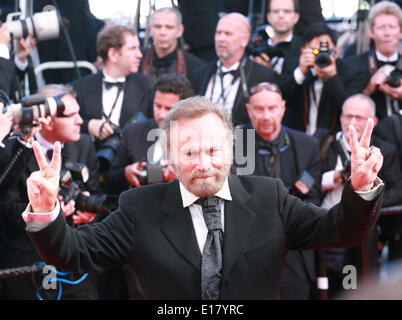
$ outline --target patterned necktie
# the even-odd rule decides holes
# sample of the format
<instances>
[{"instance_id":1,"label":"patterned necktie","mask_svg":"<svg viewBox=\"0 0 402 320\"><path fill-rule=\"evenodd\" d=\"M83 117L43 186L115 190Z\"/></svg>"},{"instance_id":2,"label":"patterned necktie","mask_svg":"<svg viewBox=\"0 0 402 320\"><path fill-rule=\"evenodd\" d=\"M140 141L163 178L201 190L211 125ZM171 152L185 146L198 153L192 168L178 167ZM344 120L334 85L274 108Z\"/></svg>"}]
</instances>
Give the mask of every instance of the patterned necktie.
<instances>
[{"instance_id":1,"label":"patterned necktie","mask_svg":"<svg viewBox=\"0 0 402 320\"><path fill-rule=\"evenodd\" d=\"M203 300L217 300L220 296L220 286L222 275L222 252L223 236L219 198L215 196L203 198L198 199L196 203L202 206L205 221L208 231L206 242L203 250L201 274L201 296Z\"/></svg>"}]
</instances>

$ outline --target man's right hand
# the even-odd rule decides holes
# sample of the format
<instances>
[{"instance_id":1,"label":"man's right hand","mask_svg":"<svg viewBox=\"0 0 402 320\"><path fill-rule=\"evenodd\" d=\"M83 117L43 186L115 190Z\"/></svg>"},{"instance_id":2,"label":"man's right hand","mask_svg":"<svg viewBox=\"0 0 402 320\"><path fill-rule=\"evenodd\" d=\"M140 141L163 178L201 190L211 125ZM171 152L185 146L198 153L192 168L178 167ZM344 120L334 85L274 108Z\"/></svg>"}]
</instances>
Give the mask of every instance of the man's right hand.
<instances>
[{"instance_id":1,"label":"man's right hand","mask_svg":"<svg viewBox=\"0 0 402 320\"><path fill-rule=\"evenodd\" d=\"M141 184L138 177L141 173L139 172L145 167L146 163L147 162L137 162L132 164L125 167L124 172L125 177L127 182L132 185L136 187L142 186L141 185Z\"/></svg>"},{"instance_id":2,"label":"man's right hand","mask_svg":"<svg viewBox=\"0 0 402 320\"><path fill-rule=\"evenodd\" d=\"M88 130L90 134L96 137L101 140L103 140L112 135L114 132L112 128L108 122L102 119L93 119L89 121L88 126Z\"/></svg>"},{"instance_id":3,"label":"man's right hand","mask_svg":"<svg viewBox=\"0 0 402 320\"><path fill-rule=\"evenodd\" d=\"M34 141L32 145L37 162L40 170L33 172L27 180L27 188L28 196L33 213L46 213L50 212L56 207L59 185L61 162L61 146L59 141L54 144L53 156L49 165L38 141Z\"/></svg>"},{"instance_id":4,"label":"man's right hand","mask_svg":"<svg viewBox=\"0 0 402 320\"><path fill-rule=\"evenodd\" d=\"M8 27L6 23L3 23L0 27L0 44L8 45L10 42L11 38L10 33Z\"/></svg>"},{"instance_id":5,"label":"man's right hand","mask_svg":"<svg viewBox=\"0 0 402 320\"><path fill-rule=\"evenodd\" d=\"M299 67L302 73L306 76L310 68L314 66L316 57L313 52L313 49L311 48L301 48L301 54L299 60Z\"/></svg>"},{"instance_id":6,"label":"man's right hand","mask_svg":"<svg viewBox=\"0 0 402 320\"><path fill-rule=\"evenodd\" d=\"M364 94L369 96L376 92L379 86L383 84L384 84L387 79L387 76L385 71L387 67L388 66L383 66L383 67L377 70L371 77L369 82L363 92Z\"/></svg>"}]
</instances>

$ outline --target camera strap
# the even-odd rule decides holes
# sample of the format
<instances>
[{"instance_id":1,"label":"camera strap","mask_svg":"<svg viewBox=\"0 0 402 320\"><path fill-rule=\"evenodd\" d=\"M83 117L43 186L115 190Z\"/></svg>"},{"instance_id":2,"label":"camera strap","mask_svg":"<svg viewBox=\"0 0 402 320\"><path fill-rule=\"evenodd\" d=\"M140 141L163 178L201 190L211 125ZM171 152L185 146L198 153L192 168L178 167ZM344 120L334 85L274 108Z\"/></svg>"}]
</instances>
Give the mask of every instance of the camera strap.
<instances>
[{"instance_id":1,"label":"camera strap","mask_svg":"<svg viewBox=\"0 0 402 320\"><path fill-rule=\"evenodd\" d=\"M350 161L350 154L348 150L347 150L342 138L343 135L341 135L336 141L339 157L340 155L342 162L343 165L349 161Z\"/></svg>"},{"instance_id":2,"label":"camera strap","mask_svg":"<svg viewBox=\"0 0 402 320\"><path fill-rule=\"evenodd\" d=\"M115 108L119 97L122 91L124 90L124 86L117 86L118 90L116 97L114 101L111 109L108 116L105 114L104 110L102 111L103 115L106 119L108 121L110 121L111 116Z\"/></svg>"}]
</instances>

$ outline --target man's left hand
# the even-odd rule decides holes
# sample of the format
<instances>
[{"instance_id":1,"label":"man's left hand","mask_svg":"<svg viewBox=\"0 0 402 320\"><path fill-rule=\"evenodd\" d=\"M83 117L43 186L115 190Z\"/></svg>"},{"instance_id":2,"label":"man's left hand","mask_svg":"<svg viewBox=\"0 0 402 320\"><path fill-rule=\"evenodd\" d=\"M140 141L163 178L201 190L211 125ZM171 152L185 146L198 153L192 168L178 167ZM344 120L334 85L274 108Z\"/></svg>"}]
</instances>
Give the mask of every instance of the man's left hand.
<instances>
[{"instance_id":1,"label":"man's left hand","mask_svg":"<svg viewBox=\"0 0 402 320\"><path fill-rule=\"evenodd\" d=\"M21 38L19 40L17 52L17 56L20 61L20 62L25 63L26 59L33 51L36 45L36 39L28 35L27 39Z\"/></svg>"},{"instance_id":2,"label":"man's left hand","mask_svg":"<svg viewBox=\"0 0 402 320\"><path fill-rule=\"evenodd\" d=\"M369 118L360 140L358 141L356 130L353 125L350 125L348 129L350 139L351 155L351 185L355 191L368 191L372 189L375 181L383 163L383 157L379 148L374 147L370 147L371 136L374 126L374 119Z\"/></svg>"},{"instance_id":3,"label":"man's left hand","mask_svg":"<svg viewBox=\"0 0 402 320\"><path fill-rule=\"evenodd\" d=\"M393 99L402 100L402 80L400 80L400 84L398 87L394 87L387 85L389 84L384 83L380 85L379 86L379 90L381 91L392 98Z\"/></svg>"}]
</instances>

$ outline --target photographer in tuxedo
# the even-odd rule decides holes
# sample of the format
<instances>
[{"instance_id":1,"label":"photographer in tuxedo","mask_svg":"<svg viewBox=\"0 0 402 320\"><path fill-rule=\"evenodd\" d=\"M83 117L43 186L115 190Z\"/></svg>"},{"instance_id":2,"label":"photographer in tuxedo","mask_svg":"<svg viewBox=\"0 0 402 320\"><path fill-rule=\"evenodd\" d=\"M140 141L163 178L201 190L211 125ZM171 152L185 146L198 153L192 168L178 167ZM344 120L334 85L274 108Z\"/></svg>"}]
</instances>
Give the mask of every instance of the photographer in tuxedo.
<instances>
[{"instance_id":1,"label":"photographer in tuxedo","mask_svg":"<svg viewBox=\"0 0 402 320\"><path fill-rule=\"evenodd\" d=\"M252 176L237 176L229 174L233 159L233 134L230 113L223 107L201 97L192 97L181 101L167 114L161 126L164 145L177 179L171 182L135 188L121 194L118 209L100 222L92 226L84 226L78 230L66 226L57 200L58 180L61 157L60 143L55 144L52 161L48 163L38 144L33 145L40 170L32 174L27 183L30 205L23 214L27 230L37 250L46 262L59 268L80 271L101 270L128 262L137 276L143 290L145 299L275 299L279 297L279 287L284 260L289 249L298 250L348 246L361 243L378 219L383 184L376 176L382 165L382 153L376 148L368 148L374 121L370 118L359 142L353 125L349 129L352 153L352 172L340 204L327 211L289 195L280 179Z\"/></svg>"},{"instance_id":2,"label":"photographer in tuxedo","mask_svg":"<svg viewBox=\"0 0 402 320\"><path fill-rule=\"evenodd\" d=\"M88 169L88 178L84 189L93 194L100 193L97 171L98 165L93 144L89 136L84 134L80 134L82 119L79 114L79 106L71 88L63 85L47 85L39 92L46 97L51 97L62 94L61 101L64 105L64 111L53 116L49 119L41 123L40 131L36 133L34 141L44 155L44 161L49 162L55 141L63 144L63 163L60 169L68 163L84 163ZM31 173L38 169L31 143L13 139L5 142L5 147L8 153L12 155L23 145L26 161L19 176L7 179L16 179L11 186L3 187L0 198L0 210L5 231L3 247L3 254L1 258L1 268L11 268L36 264L41 260L24 230L19 212L25 208L29 202L26 193L26 182ZM43 279L41 275L25 274L3 280L3 293L5 299L36 299L38 294L45 299L56 299L59 293L58 289L39 290ZM96 276L90 273L79 285L63 284L62 299L97 299ZM57 188L58 197L60 201L62 213L72 226L92 222L95 218L95 214L76 210L74 198L65 204L59 193L59 188ZM77 280L84 275L71 273L66 278L71 281Z\"/></svg>"},{"instance_id":3,"label":"photographer in tuxedo","mask_svg":"<svg viewBox=\"0 0 402 320\"><path fill-rule=\"evenodd\" d=\"M347 58L346 61L358 67L361 72L361 91L372 98L376 106L376 117L380 120L400 110L402 97L401 66L402 61L400 53L398 51L402 33L402 9L396 4L389 1L380 1L370 8L368 18L369 26L368 35L374 44L369 50L361 54Z\"/></svg>"}]
</instances>

